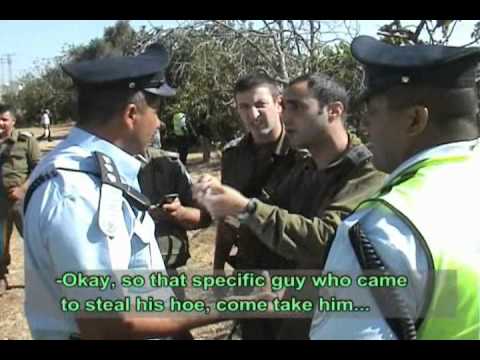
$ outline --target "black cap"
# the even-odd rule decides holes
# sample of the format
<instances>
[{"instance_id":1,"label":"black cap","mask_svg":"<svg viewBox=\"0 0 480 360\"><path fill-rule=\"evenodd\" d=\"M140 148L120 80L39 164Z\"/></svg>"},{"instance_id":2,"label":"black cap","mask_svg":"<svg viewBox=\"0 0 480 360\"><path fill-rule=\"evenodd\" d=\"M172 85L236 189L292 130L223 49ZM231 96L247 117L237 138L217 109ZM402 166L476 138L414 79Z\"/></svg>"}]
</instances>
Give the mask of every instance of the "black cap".
<instances>
[{"instance_id":1,"label":"black cap","mask_svg":"<svg viewBox=\"0 0 480 360\"><path fill-rule=\"evenodd\" d=\"M152 44L144 52L136 56L122 56L105 58L62 65L62 69L71 77L77 87L82 88L90 87L125 86L126 88L142 90L160 96L171 96L175 95L175 90L166 83L165 76L165 70L169 63L169 56L167 51L161 44Z\"/></svg>"},{"instance_id":2,"label":"black cap","mask_svg":"<svg viewBox=\"0 0 480 360\"><path fill-rule=\"evenodd\" d=\"M351 51L354 58L364 65L365 73L365 88L356 103L362 102L373 95L398 85L427 85L442 88L475 88L475 77L477 65L480 58L480 47L453 47L437 45L416 45L394 46L368 36L359 36L352 41Z\"/></svg>"}]
</instances>

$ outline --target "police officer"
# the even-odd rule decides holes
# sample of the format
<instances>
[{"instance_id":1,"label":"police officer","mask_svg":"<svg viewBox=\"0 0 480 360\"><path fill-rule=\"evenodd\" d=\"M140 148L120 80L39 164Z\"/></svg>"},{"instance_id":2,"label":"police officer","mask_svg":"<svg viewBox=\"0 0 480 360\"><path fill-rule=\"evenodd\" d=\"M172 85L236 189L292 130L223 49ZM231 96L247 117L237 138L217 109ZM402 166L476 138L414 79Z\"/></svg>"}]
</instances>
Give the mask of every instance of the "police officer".
<instances>
[{"instance_id":1,"label":"police officer","mask_svg":"<svg viewBox=\"0 0 480 360\"><path fill-rule=\"evenodd\" d=\"M181 111L177 111L173 117L173 129L177 145L177 148L180 155L180 160L185 166L187 163L188 154L191 140L191 126L189 126L189 119L187 119L187 114Z\"/></svg>"},{"instance_id":2,"label":"police officer","mask_svg":"<svg viewBox=\"0 0 480 360\"><path fill-rule=\"evenodd\" d=\"M140 192L137 176L141 163L134 156L144 152L159 124L158 113L160 96L171 96L175 92L166 84L164 73L168 63L168 54L162 46L155 44L148 47L143 54L132 57L115 57L63 65L63 69L73 80L78 90L78 120L68 137L39 164L32 175L33 180L25 198L26 315L33 337L37 339L98 338L137 338L160 337L183 333L186 329L212 321L201 316L185 318L161 317L136 317L123 312L100 318L98 314L89 317L83 312L63 312L60 304L67 299L85 300L86 296L107 297L107 292L85 291L78 287L63 286L54 280L69 272L86 274L90 271L103 271L111 275L113 270L147 270L166 271L154 235L154 224L147 210L150 204ZM171 288L160 289L159 299L167 299L172 295Z\"/></svg>"},{"instance_id":3,"label":"police officer","mask_svg":"<svg viewBox=\"0 0 480 360\"><path fill-rule=\"evenodd\" d=\"M371 153L354 134L348 132L344 126L349 102L347 91L331 77L319 73L304 75L292 80L284 92L283 99L284 110L282 116L290 143L296 147L308 149L309 153L286 174L272 191L267 187L274 206L254 198L249 199L245 196L227 187L220 187L212 181L210 189L218 195L204 197L205 203L214 216L237 216L243 225L248 227L264 245L286 258L295 262L296 274L312 275L311 270L318 270L322 269L330 243L340 222L353 211L357 205L380 187L385 175L374 168L371 161ZM285 319L277 335L280 339L308 339L310 319L306 313L304 319ZM305 287L299 292L288 291L283 298L316 298L316 290Z\"/></svg>"},{"instance_id":4,"label":"police officer","mask_svg":"<svg viewBox=\"0 0 480 360\"><path fill-rule=\"evenodd\" d=\"M41 158L38 143L31 133L15 129L16 117L15 110L12 105L4 104L0 104L0 172L1 176L0 197L0 279L4 279L5 275L8 271L7 267L10 262L10 257L9 246L14 222L20 235L23 236L23 228L21 202L24 196L27 186L26 182L28 177Z\"/></svg>"},{"instance_id":5,"label":"police officer","mask_svg":"<svg viewBox=\"0 0 480 360\"><path fill-rule=\"evenodd\" d=\"M366 73L366 89L360 100L367 103L366 125L371 139L375 166L390 174L379 192L367 201L339 227L326 262L325 271L352 276L353 287L332 289L323 298L333 305L332 298L352 300L357 308L349 311L317 312L312 324L310 334L312 339L480 339L480 310L479 285L480 241L478 229L478 212L475 208L480 199L480 147L476 117L478 110L475 74L480 54L480 48L461 48L433 45L392 46L364 35L354 39L351 47L353 56L364 65ZM400 283L392 283L392 277L404 280ZM390 285L384 283L390 276Z\"/></svg>"}]
</instances>

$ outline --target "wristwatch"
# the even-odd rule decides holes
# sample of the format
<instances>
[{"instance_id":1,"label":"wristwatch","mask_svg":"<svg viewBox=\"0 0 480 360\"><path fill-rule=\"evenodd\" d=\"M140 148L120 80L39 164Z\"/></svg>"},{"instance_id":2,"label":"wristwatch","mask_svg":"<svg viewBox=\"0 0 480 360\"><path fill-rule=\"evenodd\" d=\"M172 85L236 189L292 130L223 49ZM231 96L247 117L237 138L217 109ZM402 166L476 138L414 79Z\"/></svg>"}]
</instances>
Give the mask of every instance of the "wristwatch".
<instances>
[{"instance_id":1,"label":"wristwatch","mask_svg":"<svg viewBox=\"0 0 480 360\"><path fill-rule=\"evenodd\" d=\"M255 213L257 206L256 199L254 198L250 198L245 208L241 213L237 215L237 219L240 221L244 221L251 215Z\"/></svg>"}]
</instances>

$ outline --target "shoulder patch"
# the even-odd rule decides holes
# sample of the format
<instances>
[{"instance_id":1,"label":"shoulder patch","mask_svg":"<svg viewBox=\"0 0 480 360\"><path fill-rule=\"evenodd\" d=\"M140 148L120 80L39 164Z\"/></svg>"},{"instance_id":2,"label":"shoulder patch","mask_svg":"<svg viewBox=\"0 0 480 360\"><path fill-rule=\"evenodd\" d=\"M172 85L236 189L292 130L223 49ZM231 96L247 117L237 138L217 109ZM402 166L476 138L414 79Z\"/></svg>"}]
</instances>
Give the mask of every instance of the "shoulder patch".
<instances>
[{"instance_id":1,"label":"shoulder patch","mask_svg":"<svg viewBox=\"0 0 480 360\"><path fill-rule=\"evenodd\" d=\"M244 135L242 136L241 136L232 140L225 145L223 149L223 151L227 151L228 150L236 147L245 139L245 135Z\"/></svg>"},{"instance_id":2,"label":"shoulder patch","mask_svg":"<svg viewBox=\"0 0 480 360\"><path fill-rule=\"evenodd\" d=\"M311 158L311 153L306 149L297 149L295 150L296 154L296 158L299 160L304 160L310 158Z\"/></svg>"},{"instance_id":3,"label":"shoulder patch","mask_svg":"<svg viewBox=\"0 0 480 360\"><path fill-rule=\"evenodd\" d=\"M179 154L175 152L167 151L162 149L148 148L147 152L148 154L148 158L151 159L167 158L174 161L179 160Z\"/></svg>"},{"instance_id":4,"label":"shoulder patch","mask_svg":"<svg viewBox=\"0 0 480 360\"><path fill-rule=\"evenodd\" d=\"M29 138L33 137L33 134L31 132L25 131L19 131L19 135L25 137Z\"/></svg>"},{"instance_id":5,"label":"shoulder patch","mask_svg":"<svg viewBox=\"0 0 480 360\"><path fill-rule=\"evenodd\" d=\"M163 152L165 156L171 159L172 160L179 160L179 153L170 151L166 151L164 150Z\"/></svg>"}]
</instances>

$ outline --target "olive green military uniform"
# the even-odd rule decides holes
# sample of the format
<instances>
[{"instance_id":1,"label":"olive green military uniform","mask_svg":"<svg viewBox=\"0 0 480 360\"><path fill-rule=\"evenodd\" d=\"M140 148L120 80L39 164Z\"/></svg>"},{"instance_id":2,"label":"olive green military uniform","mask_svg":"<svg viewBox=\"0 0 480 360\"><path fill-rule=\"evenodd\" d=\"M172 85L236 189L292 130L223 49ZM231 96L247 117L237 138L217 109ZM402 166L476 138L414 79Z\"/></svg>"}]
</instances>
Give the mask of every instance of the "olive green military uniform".
<instances>
[{"instance_id":1,"label":"olive green military uniform","mask_svg":"<svg viewBox=\"0 0 480 360\"><path fill-rule=\"evenodd\" d=\"M2 232L0 240L0 278L7 272L7 267L10 261L9 250L10 239L13 229L14 222L21 236L23 234L22 211L20 201L14 202L8 199L8 190L12 187L22 186L40 159L40 150L37 142L33 135L27 132L17 130L13 129L11 136L0 143L0 172L1 176L0 195L0 219Z\"/></svg>"},{"instance_id":2,"label":"olive green military uniform","mask_svg":"<svg viewBox=\"0 0 480 360\"><path fill-rule=\"evenodd\" d=\"M191 189L192 183L191 179L184 165L180 162L178 154L159 149L155 149L150 147L147 151L147 162L141 169L139 173L139 181L142 191L150 200L154 204L161 203L164 196L173 193L178 193L180 202L185 206L192 206L193 202ZM156 222L155 231L155 235L162 255L167 268L172 269L185 265L190 256L188 245L188 238L186 230L179 225L172 222L167 219L161 219Z\"/></svg>"},{"instance_id":3,"label":"olive green military uniform","mask_svg":"<svg viewBox=\"0 0 480 360\"><path fill-rule=\"evenodd\" d=\"M191 189L192 183L190 176L185 167L181 162L177 153L149 147L146 154L146 164L140 169L138 177L141 190L148 197L152 204L162 203L163 197L168 194L178 193L180 202L185 206L192 206L193 202ZM155 221L155 236L167 270L170 275L177 275L177 268L185 265L190 257L189 249L188 236L186 230L179 225L166 218ZM185 289L181 288L173 288L175 295L181 299L185 299Z\"/></svg>"},{"instance_id":4,"label":"olive green military uniform","mask_svg":"<svg viewBox=\"0 0 480 360\"><path fill-rule=\"evenodd\" d=\"M358 204L381 187L385 175L375 169L371 162L371 154L356 136L350 134L349 149L341 158L323 169L318 169L310 155L304 157L275 188L267 188L271 202L279 205L273 206L256 200L256 210L241 223L246 226L260 239L263 244L278 254L295 263L298 270L315 270L319 271L323 268L324 262L337 228L341 221L353 211ZM304 319L285 319L277 334L277 338L286 339L307 339L311 318ZM294 294L289 290L284 297L318 298L318 291L305 287L301 292Z\"/></svg>"},{"instance_id":5,"label":"olive green military uniform","mask_svg":"<svg viewBox=\"0 0 480 360\"><path fill-rule=\"evenodd\" d=\"M226 145L222 155L221 170L222 182L238 190L247 197L261 197L265 192L266 187L274 189L280 181L294 166L300 155L298 151L290 147L283 132L282 135L276 143L261 145L255 145L250 134L233 141ZM238 225L226 218L225 222L221 222L217 231L217 246L223 242L229 244L235 244L237 248L237 254L230 262L236 270L247 269L290 269L294 267L294 263L275 253L261 243L247 226ZM243 339L272 339L275 328L275 321L264 319L249 319L240 321Z\"/></svg>"}]
</instances>

